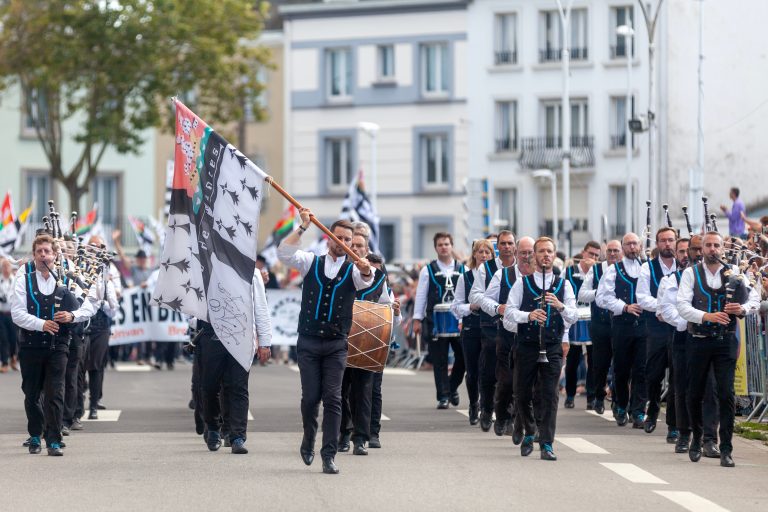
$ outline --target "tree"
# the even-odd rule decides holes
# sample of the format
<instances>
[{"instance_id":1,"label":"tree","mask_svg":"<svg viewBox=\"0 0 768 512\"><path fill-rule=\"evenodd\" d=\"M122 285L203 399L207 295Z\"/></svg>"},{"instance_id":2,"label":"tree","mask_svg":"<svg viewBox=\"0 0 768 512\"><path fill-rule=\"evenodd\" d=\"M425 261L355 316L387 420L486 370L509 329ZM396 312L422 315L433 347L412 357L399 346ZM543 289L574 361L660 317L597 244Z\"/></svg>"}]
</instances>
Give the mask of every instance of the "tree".
<instances>
[{"instance_id":1,"label":"tree","mask_svg":"<svg viewBox=\"0 0 768 512\"><path fill-rule=\"evenodd\" d=\"M140 132L151 127L172 128L173 116L169 114L171 96L184 93L194 94L194 109L211 122L223 124L241 118L246 107L261 115L256 99L264 86L256 80L259 67L270 66L270 51L254 43L263 27L269 6L265 0L7 0L0 2L0 90L19 83L24 93L24 110L34 121L36 135L49 162L51 177L67 189L72 207L87 192L107 148L112 147L119 153L138 152L143 142ZM73 136L80 154L71 167L63 168L62 137ZM68 121L77 126L74 135L62 133L62 124Z\"/></svg>"}]
</instances>

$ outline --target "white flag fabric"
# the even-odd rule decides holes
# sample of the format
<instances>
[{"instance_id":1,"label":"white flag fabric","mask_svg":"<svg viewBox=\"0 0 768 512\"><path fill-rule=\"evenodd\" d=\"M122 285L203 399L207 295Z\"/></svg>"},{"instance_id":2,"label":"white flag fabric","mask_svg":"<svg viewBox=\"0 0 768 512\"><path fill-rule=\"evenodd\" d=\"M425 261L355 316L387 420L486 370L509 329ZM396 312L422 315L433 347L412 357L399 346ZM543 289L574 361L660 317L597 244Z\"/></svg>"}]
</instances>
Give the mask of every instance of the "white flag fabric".
<instances>
[{"instance_id":1,"label":"white flag fabric","mask_svg":"<svg viewBox=\"0 0 768 512\"><path fill-rule=\"evenodd\" d=\"M353 181L352 180L342 206L341 215L341 219L348 219L355 222L360 221L365 222L370 228L370 235L369 240L370 250L375 253L379 253L379 218L364 188L363 175L361 170Z\"/></svg>"},{"instance_id":2,"label":"white flag fabric","mask_svg":"<svg viewBox=\"0 0 768 512\"><path fill-rule=\"evenodd\" d=\"M176 140L175 163L169 214L158 279L152 298L157 304L209 322L228 351L246 370L250 369L256 349L254 319L253 282L257 250L258 222L266 174L180 102L176 101Z\"/></svg>"}]
</instances>

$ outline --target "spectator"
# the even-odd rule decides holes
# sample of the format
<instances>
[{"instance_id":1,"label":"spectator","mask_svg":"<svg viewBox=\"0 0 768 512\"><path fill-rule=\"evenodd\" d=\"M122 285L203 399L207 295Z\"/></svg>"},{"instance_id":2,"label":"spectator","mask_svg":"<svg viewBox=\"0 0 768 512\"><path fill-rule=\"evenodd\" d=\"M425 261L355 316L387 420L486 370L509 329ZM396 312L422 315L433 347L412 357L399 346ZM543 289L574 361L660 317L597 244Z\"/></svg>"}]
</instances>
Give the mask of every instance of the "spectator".
<instances>
[{"instance_id":1,"label":"spectator","mask_svg":"<svg viewBox=\"0 0 768 512\"><path fill-rule=\"evenodd\" d=\"M733 202L730 212L725 205L719 206L729 221L729 235L744 238L746 233L744 220L742 216L745 211L744 203L739 199L740 191L737 187L730 188L730 198Z\"/></svg>"}]
</instances>

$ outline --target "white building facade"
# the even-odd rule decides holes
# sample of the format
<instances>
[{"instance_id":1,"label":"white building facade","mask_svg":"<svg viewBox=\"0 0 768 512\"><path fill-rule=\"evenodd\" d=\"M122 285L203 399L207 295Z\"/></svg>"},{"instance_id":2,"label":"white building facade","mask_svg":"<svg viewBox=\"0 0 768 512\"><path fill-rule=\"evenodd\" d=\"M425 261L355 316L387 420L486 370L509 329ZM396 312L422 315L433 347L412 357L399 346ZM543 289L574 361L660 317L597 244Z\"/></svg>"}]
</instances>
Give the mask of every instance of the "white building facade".
<instances>
[{"instance_id":1,"label":"white building facade","mask_svg":"<svg viewBox=\"0 0 768 512\"><path fill-rule=\"evenodd\" d=\"M284 19L285 119L285 186L299 201L311 208L321 220L330 222L338 217L349 182L360 168L364 171L367 190L371 191L371 137L358 128L360 122L377 123L377 203L381 224L381 249L386 258L407 261L433 256L432 237L436 231L454 232L457 248L462 249L463 183L467 175L469 127L466 114L468 54L466 1L462 0L374 0L362 2L325 2L283 6L280 11Z\"/></svg>"},{"instance_id":2,"label":"white building facade","mask_svg":"<svg viewBox=\"0 0 768 512\"><path fill-rule=\"evenodd\" d=\"M506 227L521 235L553 234L551 180L533 176L536 170L549 169L555 171L558 184L559 230L563 242L562 109L563 84L561 22L556 2L549 0L474 0L469 7L469 67L470 167L473 180L488 178L489 211L485 221L472 225L492 232ZM629 112L648 111L648 42L641 16L632 0L574 1L570 24L570 104L571 122L570 217L572 221L572 252L577 252L586 241L609 239L629 228L640 229L645 225L645 201L648 191L647 133L630 137L631 161L627 164L625 128ZM616 27L626 24L635 25L634 43L617 34ZM631 58L632 96L627 110L627 56ZM626 218L628 196L632 202L630 223ZM629 195L625 192L628 181L632 185Z\"/></svg>"}]
</instances>

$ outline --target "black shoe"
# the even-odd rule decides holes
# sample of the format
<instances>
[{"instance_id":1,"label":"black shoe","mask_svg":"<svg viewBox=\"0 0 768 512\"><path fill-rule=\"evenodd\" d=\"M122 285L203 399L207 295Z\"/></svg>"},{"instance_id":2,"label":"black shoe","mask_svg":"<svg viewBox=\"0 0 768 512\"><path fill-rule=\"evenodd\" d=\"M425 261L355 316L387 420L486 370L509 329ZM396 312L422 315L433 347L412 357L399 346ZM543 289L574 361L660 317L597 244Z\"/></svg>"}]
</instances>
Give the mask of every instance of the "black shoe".
<instances>
[{"instance_id":1,"label":"black shoe","mask_svg":"<svg viewBox=\"0 0 768 512\"><path fill-rule=\"evenodd\" d=\"M101 410L105 410L107 409L105 405L99 400L96 405L96 409Z\"/></svg>"},{"instance_id":2,"label":"black shoe","mask_svg":"<svg viewBox=\"0 0 768 512\"><path fill-rule=\"evenodd\" d=\"M617 407L616 411L615 412L615 416L616 422L618 426L625 426L628 422L628 416L625 410L622 409Z\"/></svg>"},{"instance_id":3,"label":"black shoe","mask_svg":"<svg viewBox=\"0 0 768 512\"><path fill-rule=\"evenodd\" d=\"M519 431L517 427L513 427L512 440L514 445L518 445L522 442L523 438L523 434L522 427Z\"/></svg>"},{"instance_id":4,"label":"black shoe","mask_svg":"<svg viewBox=\"0 0 768 512\"><path fill-rule=\"evenodd\" d=\"M586 409L587 411L594 410L594 401L590 400L587 401Z\"/></svg>"},{"instance_id":5,"label":"black shoe","mask_svg":"<svg viewBox=\"0 0 768 512\"><path fill-rule=\"evenodd\" d=\"M62 436L69 436L70 434L70 427L69 427L65 425L61 427L63 428L62 429L61 432Z\"/></svg>"},{"instance_id":6,"label":"black shoe","mask_svg":"<svg viewBox=\"0 0 768 512\"><path fill-rule=\"evenodd\" d=\"M680 435L675 445L675 452L680 454L688 452L690 440L689 436L685 435Z\"/></svg>"},{"instance_id":7,"label":"black shoe","mask_svg":"<svg viewBox=\"0 0 768 512\"><path fill-rule=\"evenodd\" d=\"M543 460L552 461L556 461L557 459L550 444L545 444L541 445L540 458Z\"/></svg>"},{"instance_id":8,"label":"black shoe","mask_svg":"<svg viewBox=\"0 0 768 512\"><path fill-rule=\"evenodd\" d=\"M30 442L32 438L27 438L22 444L23 447L28 447L30 446Z\"/></svg>"},{"instance_id":9,"label":"black shoe","mask_svg":"<svg viewBox=\"0 0 768 512\"><path fill-rule=\"evenodd\" d=\"M353 451L353 455L359 455L363 456L368 455L368 451L363 443L355 443Z\"/></svg>"},{"instance_id":10,"label":"black shoe","mask_svg":"<svg viewBox=\"0 0 768 512\"><path fill-rule=\"evenodd\" d=\"M721 458L722 456L720 451L718 447L714 441L706 441L703 446L703 456L709 458Z\"/></svg>"},{"instance_id":11,"label":"black shoe","mask_svg":"<svg viewBox=\"0 0 768 512\"><path fill-rule=\"evenodd\" d=\"M655 431L657 424L657 420L649 417L646 417L645 421L644 421L642 426L645 433L651 434L651 433Z\"/></svg>"},{"instance_id":12,"label":"black shoe","mask_svg":"<svg viewBox=\"0 0 768 512\"><path fill-rule=\"evenodd\" d=\"M50 456L63 456L63 452L61 446L57 443L53 443L47 447L47 454Z\"/></svg>"},{"instance_id":13,"label":"black shoe","mask_svg":"<svg viewBox=\"0 0 768 512\"><path fill-rule=\"evenodd\" d=\"M594 405L594 411L598 414L602 415L603 414L605 410L604 401L602 400L595 400Z\"/></svg>"},{"instance_id":14,"label":"black shoe","mask_svg":"<svg viewBox=\"0 0 768 512\"><path fill-rule=\"evenodd\" d=\"M722 453L720 457L720 465L723 467L734 467L735 465L734 461L730 453Z\"/></svg>"},{"instance_id":15,"label":"black shoe","mask_svg":"<svg viewBox=\"0 0 768 512\"><path fill-rule=\"evenodd\" d=\"M314 458L314 454L313 447L314 443L308 440L304 437L301 444L300 449L300 454L303 461L305 465L310 466L313 462Z\"/></svg>"},{"instance_id":16,"label":"black shoe","mask_svg":"<svg viewBox=\"0 0 768 512\"><path fill-rule=\"evenodd\" d=\"M188 408L191 410L194 410L195 408L195 401L192 399L191 399L188 404Z\"/></svg>"},{"instance_id":17,"label":"black shoe","mask_svg":"<svg viewBox=\"0 0 768 512\"><path fill-rule=\"evenodd\" d=\"M513 436L514 432L514 420L510 418L505 423L505 425L503 431L503 435L506 436Z\"/></svg>"},{"instance_id":18,"label":"black shoe","mask_svg":"<svg viewBox=\"0 0 768 512\"><path fill-rule=\"evenodd\" d=\"M476 425L479 421L479 404L475 403L474 404L470 404L468 413L470 425Z\"/></svg>"},{"instance_id":19,"label":"black shoe","mask_svg":"<svg viewBox=\"0 0 768 512\"><path fill-rule=\"evenodd\" d=\"M221 439L221 434L217 431L209 431L206 437L206 442L207 446L210 451L218 451L222 444Z\"/></svg>"},{"instance_id":20,"label":"black shoe","mask_svg":"<svg viewBox=\"0 0 768 512\"><path fill-rule=\"evenodd\" d=\"M574 398L572 397L567 397L564 404L564 407L567 408L571 409L575 407Z\"/></svg>"},{"instance_id":21,"label":"black shoe","mask_svg":"<svg viewBox=\"0 0 768 512\"><path fill-rule=\"evenodd\" d=\"M507 421L505 420L499 420L497 419L494 423L493 427L494 431L494 433L498 436L503 436L505 428Z\"/></svg>"},{"instance_id":22,"label":"black shoe","mask_svg":"<svg viewBox=\"0 0 768 512\"><path fill-rule=\"evenodd\" d=\"M460 396L458 391L455 391L452 395L450 399L450 403L455 407L459 406L460 402Z\"/></svg>"},{"instance_id":23,"label":"black shoe","mask_svg":"<svg viewBox=\"0 0 768 512\"><path fill-rule=\"evenodd\" d=\"M224 435L223 437L222 435L222 444L224 448L233 446L228 435Z\"/></svg>"},{"instance_id":24,"label":"black shoe","mask_svg":"<svg viewBox=\"0 0 768 512\"><path fill-rule=\"evenodd\" d=\"M338 474L339 470L335 463L333 458L323 458L322 469L324 474Z\"/></svg>"},{"instance_id":25,"label":"black shoe","mask_svg":"<svg viewBox=\"0 0 768 512\"><path fill-rule=\"evenodd\" d=\"M91 420L95 420L99 419L99 414L97 410L95 409L90 409L92 410L88 411L88 419Z\"/></svg>"},{"instance_id":26,"label":"black shoe","mask_svg":"<svg viewBox=\"0 0 768 512\"><path fill-rule=\"evenodd\" d=\"M239 437L234 439L231 444L231 454L246 454L249 452L245 446L245 440Z\"/></svg>"},{"instance_id":27,"label":"black shoe","mask_svg":"<svg viewBox=\"0 0 768 512\"><path fill-rule=\"evenodd\" d=\"M441 410L448 409L449 407L449 401L446 399L442 399L440 400L439 400L437 405L437 409Z\"/></svg>"},{"instance_id":28,"label":"black shoe","mask_svg":"<svg viewBox=\"0 0 768 512\"><path fill-rule=\"evenodd\" d=\"M645 418L643 414L638 414L633 417L633 423L632 427L635 429L644 429L645 422ZM655 429L655 422L653 428Z\"/></svg>"},{"instance_id":29,"label":"black shoe","mask_svg":"<svg viewBox=\"0 0 768 512\"><path fill-rule=\"evenodd\" d=\"M490 429L493 422L492 417L492 413L490 412L483 411L480 416L480 425L483 432L488 432Z\"/></svg>"},{"instance_id":30,"label":"black shoe","mask_svg":"<svg viewBox=\"0 0 768 512\"><path fill-rule=\"evenodd\" d=\"M679 431L675 429L671 429L673 430L668 430L668 433L666 437L666 442L669 444L675 444L679 438L680 436Z\"/></svg>"},{"instance_id":31,"label":"black shoe","mask_svg":"<svg viewBox=\"0 0 768 512\"><path fill-rule=\"evenodd\" d=\"M62 449L66 448L66 443L63 441L62 440L59 444Z\"/></svg>"},{"instance_id":32,"label":"black shoe","mask_svg":"<svg viewBox=\"0 0 768 512\"><path fill-rule=\"evenodd\" d=\"M379 437L373 436L372 436L369 441L368 446L369 448L374 449L380 449L381 445Z\"/></svg>"},{"instance_id":33,"label":"black shoe","mask_svg":"<svg viewBox=\"0 0 768 512\"><path fill-rule=\"evenodd\" d=\"M345 433L340 437L338 445L338 452L348 452L350 449L350 436L352 436L348 433Z\"/></svg>"},{"instance_id":34,"label":"black shoe","mask_svg":"<svg viewBox=\"0 0 768 512\"><path fill-rule=\"evenodd\" d=\"M41 453L41 445L39 437L30 437L27 441L28 450L30 454L37 454Z\"/></svg>"},{"instance_id":35,"label":"black shoe","mask_svg":"<svg viewBox=\"0 0 768 512\"><path fill-rule=\"evenodd\" d=\"M525 436L522 442L521 447L521 456L526 457L532 453L533 449L533 445L534 441L533 436Z\"/></svg>"},{"instance_id":36,"label":"black shoe","mask_svg":"<svg viewBox=\"0 0 768 512\"><path fill-rule=\"evenodd\" d=\"M701 441L700 439L693 439L688 450L689 458L692 462L698 462L702 456Z\"/></svg>"},{"instance_id":37,"label":"black shoe","mask_svg":"<svg viewBox=\"0 0 768 512\"><path fill-rule=\"evenodd\" d=\"M81 419L74 419L71 426L70 425L70 430L75 431L79 430L83 430L83 426L80 420Z\"/></svg>"}]
</instances>

